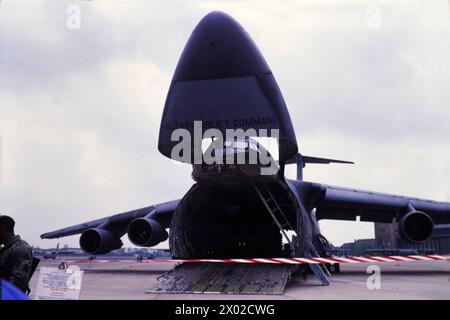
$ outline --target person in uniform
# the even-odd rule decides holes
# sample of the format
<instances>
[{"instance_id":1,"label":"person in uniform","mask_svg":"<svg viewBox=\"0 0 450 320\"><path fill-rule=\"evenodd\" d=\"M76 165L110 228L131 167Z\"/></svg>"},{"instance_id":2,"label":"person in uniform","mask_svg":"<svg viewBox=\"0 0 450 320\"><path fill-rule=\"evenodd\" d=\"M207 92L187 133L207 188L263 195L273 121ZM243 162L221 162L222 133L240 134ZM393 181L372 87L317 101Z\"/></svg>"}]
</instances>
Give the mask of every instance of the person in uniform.
<instances>
[{"instance_id":1,"label":"person in uniform","mask_svg":"<svg viewBox=\"0 0 450 320\"><path fill-rule=\"evenodd\" d=\"M26 242L21 239L19 235L15 235L14 230L15 222L10 216L0 215L0 279L2 278L12 284L25 293L28 287L28 282L31 275L33 257L31 248Z\"/></svg>"}]
</instances>

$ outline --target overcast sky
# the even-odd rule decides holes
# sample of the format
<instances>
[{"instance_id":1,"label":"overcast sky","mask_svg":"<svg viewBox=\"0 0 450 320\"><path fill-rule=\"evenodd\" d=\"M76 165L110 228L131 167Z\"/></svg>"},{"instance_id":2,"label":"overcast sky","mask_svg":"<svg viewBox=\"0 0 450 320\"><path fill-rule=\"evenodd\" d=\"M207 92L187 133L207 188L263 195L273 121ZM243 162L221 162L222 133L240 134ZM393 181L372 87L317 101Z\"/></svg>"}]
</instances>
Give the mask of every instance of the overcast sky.
<instances>
[{"instance_id":1,"label":"overcast sky","mask_svg":"<svg viewBox=\"0 0 450 320\"><path fill-rule=\"evenodd\" d=\"M245 27L261 50L273 72L285 97L303 154L356 161L354 166L331 165L310 166L305 169L305 180L445 201L450 201L450 65L449 10L447 1L272 1L125 1L35 1L1 0L0 5L0 212L16 218L18 233L32 245L44 247L56 246L56 240L39 240L41 233L100 217L182 197L192 183L190 165L175 164L157 151L157 142L160 119L170 80L181 52L192 30L204 15L213 10L222 10L232 15ZM322 232L334 245L373 236L373 223L322 221ZM67 28L68 8L75 4L81 11L80 29ZM78 236L61 239L61 244L78 245ZM290 167L288 176L295 177L295 169Z\"/></svg>"}]
</instances>

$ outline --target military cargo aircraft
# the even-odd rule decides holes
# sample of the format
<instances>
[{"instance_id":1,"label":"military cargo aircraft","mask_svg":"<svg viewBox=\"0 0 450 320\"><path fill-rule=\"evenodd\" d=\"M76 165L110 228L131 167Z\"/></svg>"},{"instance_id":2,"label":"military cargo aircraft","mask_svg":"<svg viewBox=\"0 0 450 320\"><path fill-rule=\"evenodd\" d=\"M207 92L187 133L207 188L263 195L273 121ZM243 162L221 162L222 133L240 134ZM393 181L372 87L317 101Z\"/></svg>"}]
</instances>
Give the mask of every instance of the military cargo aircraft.
<instances>
[{"instance_id":1,"label":"military cargo aircraft","mask_svg":"<svg viewBox=\"0 0 450 320\"><path fill-rule=\"evenodd\" d=\"M400 237L414 243L422 242L429 239L435 224L450 224L450 203L345 188L304 181L301 174L306 164L351 163L351 162L302 155L298 149L297 141L286 104L271 70L260 52L245 30L230 16L221 12L211 12L200 21L189 38L174 73L167 96L160 126L158 149L165 156L173 159L180 139L174 139L174 131L181 129L190 134L200 133L200 138L191 139L188 149L178 152L179 160L193 165L192 176L195 182L185 195L180 199L118 214L43 234L41 238L50 239L80 234L80 247L90 255L103 254L122 246L121 238L126 234L133 244L144 247L154 246L168 239L172 257L181 259L214 258L291 257L325 257L329 255L327 239L321 234L318 223L319 219L350 220L387 223L398 222ZM226 137L228 129L241 130L277 130L277 159L269 163L273 170L259 175L268 164L258 157L266 152L270 161L276 158L254 136L248 135L240 139L215 139L221 134ZM198 148L206 136L213 146L208 149L215 160L243 155L246 160L252 153L257 155L257 162L240 164L223 161L207 162L201 156L205 153ZM297 180L286 179L284 172L287 164L297 165ZM208 129L214 129L214 135L207 135Z\"/></svg>"}]
</instances>

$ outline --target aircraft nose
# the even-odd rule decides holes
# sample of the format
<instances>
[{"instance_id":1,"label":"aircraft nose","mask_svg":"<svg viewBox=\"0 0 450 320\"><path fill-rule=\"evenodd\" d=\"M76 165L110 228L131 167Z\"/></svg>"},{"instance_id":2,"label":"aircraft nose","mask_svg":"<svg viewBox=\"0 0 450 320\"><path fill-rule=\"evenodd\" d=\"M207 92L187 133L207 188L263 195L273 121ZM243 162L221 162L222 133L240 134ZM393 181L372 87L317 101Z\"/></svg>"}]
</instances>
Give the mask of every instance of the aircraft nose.
<instances>
[{"instance_id":1,"label":"aircraft nose","mask_svg":"<svg viewBox=\"0 0 450 320\"><path fill-rule=\"evenodd\" d=\"M184 49L172 80L185 81L240 77L262 74L271 71L262 55L247 33L239 23L230 16L225 13L218 11L213 11L204 17L198 24L191 35Z\"/></svg>"}]
</instances>

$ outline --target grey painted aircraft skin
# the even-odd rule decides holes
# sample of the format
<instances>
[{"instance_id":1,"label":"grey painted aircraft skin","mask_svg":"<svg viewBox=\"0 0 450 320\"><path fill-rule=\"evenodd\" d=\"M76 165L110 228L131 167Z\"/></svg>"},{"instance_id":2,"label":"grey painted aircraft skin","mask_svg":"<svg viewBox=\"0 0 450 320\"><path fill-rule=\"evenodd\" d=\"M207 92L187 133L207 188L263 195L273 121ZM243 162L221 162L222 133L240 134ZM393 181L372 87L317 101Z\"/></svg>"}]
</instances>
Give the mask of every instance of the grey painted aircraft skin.
<instances>
[{"instance_id":1,"label":"grey painted aircraft skin","mask_svg":"<svg viewBox=\"0 0 450 320\"><path fill-rule=\"evenodd\" d=\"M422 242L429 238L436 224L450 224L450 203L440 202L332 186L302 180L302 169L310 163L349 163L345 161L305 156L299 153L297 141L288 110L278 85L266 61L248 34L233 18L222 12L211 12L201 20L188 40L177 66L168 93L161 122L158 149L165 156L170 158L176 143L170 139L174 129L184 128L193 134L193 121L201 121L225 134L226 129L279 129L278 167L274 174L262 176L255 173L255 166L247 165L196 164L192 156L184 162L193 163L193 177L195 183L182 198L114 215L43 234L41 238L50 239L80 234L80 247L89 254L101 254L122 247L121 239L126 233L133 244L145 247L153 246L169 238L171 254L175 258L303 257L328 255L328 243L320 231L317 221L321 219L364 221L388 223L398 221L401 237L412 242ZM297 179L291 180L283 176L286 164L297 164ZM250 138L245 140L244 152L249 152L254 141ZM284 245L283 240L285 230L293 231L294 237L288 236Z\"/></svg>"}]
</instances>

